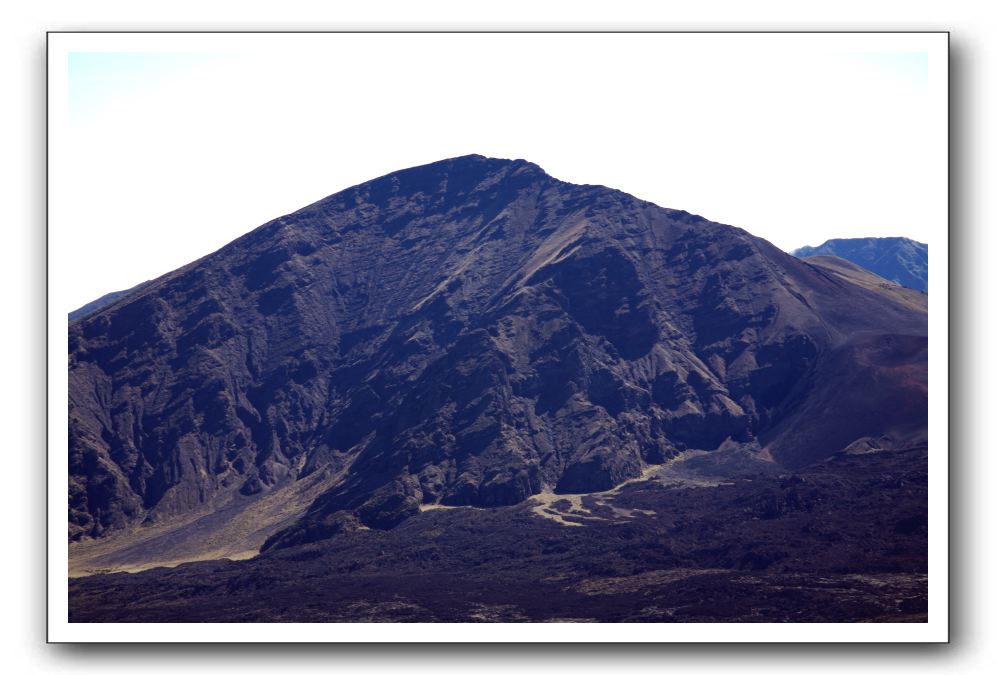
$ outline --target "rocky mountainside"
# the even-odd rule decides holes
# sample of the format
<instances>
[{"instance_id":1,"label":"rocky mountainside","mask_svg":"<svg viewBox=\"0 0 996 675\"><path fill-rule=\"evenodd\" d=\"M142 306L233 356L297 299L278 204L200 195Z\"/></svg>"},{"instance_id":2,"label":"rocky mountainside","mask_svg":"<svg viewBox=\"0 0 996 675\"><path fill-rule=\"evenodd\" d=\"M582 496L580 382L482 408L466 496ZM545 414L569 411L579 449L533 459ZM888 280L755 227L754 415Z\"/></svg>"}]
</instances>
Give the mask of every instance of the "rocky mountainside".
<instances>
[{"instance_id":1,"label":"rocky mountainside","mask_svg":"<svg viewBox=\"0 0 996 675\"><path fill-rule=\"evenodd\" d=\"M928 292L928 245L904 237L870 237L849 239L831 239L819 246L813 247L806 246L792 252L792 255L804 258L814 256L835 256L852 262L889 281L911 289Z\"/></svg>"},{"instance_id":2,"label":"rocky mountainside","mask_svg":"<svg viewBox=\"0 0 996 675\"><path fill-rule=\"evenodd\" d=\"M113 562L139 561L150 554L195 559L292 546L357 531L391 529L427 508L513 505L540 493L575 494L608 490L683 452L732 450L781 467L805 467L861 443L899 443L926 430L926 309L822 266L789 255L744 231L652 204L607 187L562 183L529 162L465 156L393 173L338 193L273 222L69 325L70 536L77 554Z\"/></svg>"}]
</instances>

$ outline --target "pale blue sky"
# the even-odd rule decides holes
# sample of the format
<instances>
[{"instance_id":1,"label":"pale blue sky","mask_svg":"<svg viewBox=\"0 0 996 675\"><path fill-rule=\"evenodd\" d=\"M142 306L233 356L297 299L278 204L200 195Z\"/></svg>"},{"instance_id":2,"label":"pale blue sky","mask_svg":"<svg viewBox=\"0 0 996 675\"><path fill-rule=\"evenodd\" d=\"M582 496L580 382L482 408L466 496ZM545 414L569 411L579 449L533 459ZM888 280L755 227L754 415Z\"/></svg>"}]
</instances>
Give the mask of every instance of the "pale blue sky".
<instances>
[{"instance_id":1,"label":"pale blue sky","mask_svg":"<svg viewBox=\"0 0 996 675\"><path fill-rule=\"evenodd\" d=\"M71 124L81 124L99 116L111 114L115 106L121 105L124 99L137 96L163 86L168 79L190 77L200 68L211 67L225 57L217 54L209 54L121 52L73 52L68 55L69 83L69 111Z\"/></svg>"},{"instance_id":2,"label":"pale blue sky","mask_svg":"<svg viewBox=\"0 0 996 675\"><path fill-rule=\"evenodd\" d=\"M612 35L522 35L343 34L275 36L164 35L94 39L92 50L68 52L67 126L52 160L66 171L51 181L55 206L72 204L60 241L72 252L67 312L105 293L152 279L210 252L259 225L340 190L391 171L468 153L532 160L555 177L574 183L605 184L667 207L681 209L745 229L787 250L837 237L904 235L933 244L946 225L946 90L932 89L928 53L891 36Z\"/></svg>"},{"instance_id":3,"label":"pale blue sky","mask_svg":"<svg viewBox=\"0 0 996 675\"><path fill-rule=\"evenodd\" d=\"M877 76L883 81L918 89L922 94L926 94L928 79L928 54L924 52L907 52L885 53L864 53L856 54L852 57L863 66L867 67L873 74L877 70Z\"/></svg>"}]
</instances>

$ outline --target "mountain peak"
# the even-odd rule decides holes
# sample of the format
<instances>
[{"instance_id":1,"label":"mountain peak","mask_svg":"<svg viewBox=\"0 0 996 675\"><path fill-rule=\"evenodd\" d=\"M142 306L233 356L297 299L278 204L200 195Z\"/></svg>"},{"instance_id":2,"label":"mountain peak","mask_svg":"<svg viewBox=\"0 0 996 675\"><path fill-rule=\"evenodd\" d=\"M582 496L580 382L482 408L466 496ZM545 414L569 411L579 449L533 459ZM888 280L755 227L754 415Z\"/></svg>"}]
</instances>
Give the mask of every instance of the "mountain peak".
<instances>
[{"instance_id":1,"label":"mountain peak","mask_svg":"<svg viewBox=\"0 0 996 675\"><path fill-rule=\"evenodd\" d=\"M332 207L352 209L358 204L369 203L386 206L393 200L410 198L416 195L441 198L446 205L450 205L476 191L489 190L505 183L508 188L517 189L536 182L555 180L537 165L524 159L508 159L492 158L477 154L468 154L403 169L386 174L331 195L297 212L301 214L313 209L325 210Z\"/></svg>"},{"instance_id":2,"label":"mountain peak","mask_svg":"<svg viewBox=\"0 0 996 675\"><path fill-rule=\"evenodd\" d=\"M447 158L412 168L417 169L443 165L449 168L463 168L472 165L485 165L497 169L503 167L530 168L541 173L545 173L538 165L523 158L496 158L474 153Z\"/></svg>"},{"instance_id":3,"label":"mountain peak","mask_svg":"<svg viewBox=\"0 0 996 675\"><path fill-rule=\"evenodd\" d=\"M478 154L469 154L444 159L395 171L358 186L366 185L387 179L398 178L442 176L457 174L468 174L475 177L482 177L489 174L518 175L527 174L537 177L551 178L546 172L536 164L524 159L493 158Z\"/></svg>"}]
</instances>

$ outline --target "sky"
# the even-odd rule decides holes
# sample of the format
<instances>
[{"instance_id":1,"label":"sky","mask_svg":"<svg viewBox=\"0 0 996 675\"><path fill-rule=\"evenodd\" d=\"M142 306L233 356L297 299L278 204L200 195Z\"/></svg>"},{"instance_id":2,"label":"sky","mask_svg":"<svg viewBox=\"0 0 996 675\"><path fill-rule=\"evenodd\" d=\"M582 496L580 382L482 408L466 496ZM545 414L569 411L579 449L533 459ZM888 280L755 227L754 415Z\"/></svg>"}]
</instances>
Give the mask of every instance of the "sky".
<instances>
[{"instance_id":1,"label":"sky","mask_svg":"<svg viewBox=\"0 0 996 675\"><path fill-rule=\"evenodd\" d=\"M466 154L528 159L563 181L608 185L647 200L740 227L787 250L839 237L906 236L935 246L946 243L947 195L946 36L807 34L328 34L310 35L52 34L49 58L49 267L57 269L57 299L67 312L111 291L125 289L189 263L270 220L353 185L402 168Z\"/></svg>"}]
</instances>

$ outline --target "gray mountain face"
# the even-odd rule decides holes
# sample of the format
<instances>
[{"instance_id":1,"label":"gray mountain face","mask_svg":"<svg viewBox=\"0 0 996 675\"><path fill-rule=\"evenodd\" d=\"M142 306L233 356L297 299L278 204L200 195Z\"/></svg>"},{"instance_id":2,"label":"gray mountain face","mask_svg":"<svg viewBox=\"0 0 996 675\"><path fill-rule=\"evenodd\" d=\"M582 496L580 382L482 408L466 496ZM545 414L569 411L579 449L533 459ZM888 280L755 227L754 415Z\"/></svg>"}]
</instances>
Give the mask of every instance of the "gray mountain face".
<instances>
[{"instance_id":1,"label":"gray mountain face","mask_svg":"<svg viewBox=\"0 0 996 675\"><path fill-rule=\"evenodd\" d=\"M273 550L365 528L390 529L432 505L491 507L518 503L544 490L568 494L609 489L682 452L736 446L791 468L826 459L860 438L916 433L926 426L926 309L794 257L744 231L652 204L607 187L565 184L525 160L497 160L474 155L408 169L351 188L262 226L194 264L155 280L69 326L69 538L79 540L174 522L178 539L208 526L217 514L255 513L246 540Z\"/></svg>"},{"instance_id":2,"label":"gray mountain face","mask_svg":"<svg viewBox=\"0 0 996 675\"><path fill-rule=\"evenodd\" d=\"M792 252L796 257L827 256L836 256L852 262L870 271L887 280L905 287L927 292L928 288L928 245L907 238L897 237L870 237L849 239L832 239L817 247L803 247Z\"/></svg>"}]
</instances>

